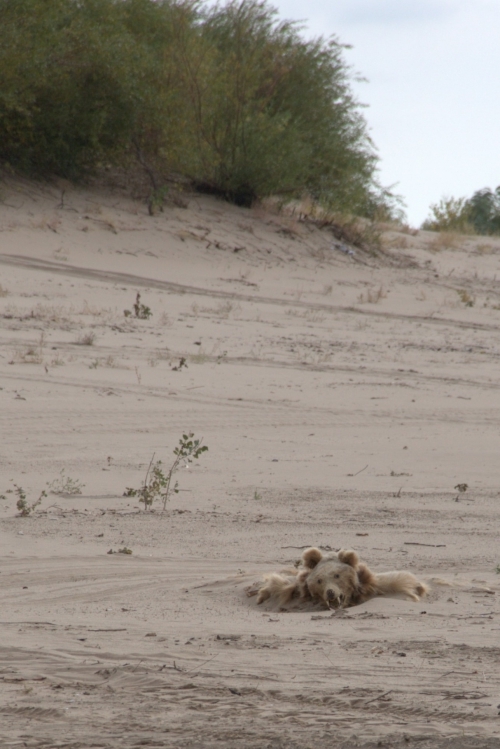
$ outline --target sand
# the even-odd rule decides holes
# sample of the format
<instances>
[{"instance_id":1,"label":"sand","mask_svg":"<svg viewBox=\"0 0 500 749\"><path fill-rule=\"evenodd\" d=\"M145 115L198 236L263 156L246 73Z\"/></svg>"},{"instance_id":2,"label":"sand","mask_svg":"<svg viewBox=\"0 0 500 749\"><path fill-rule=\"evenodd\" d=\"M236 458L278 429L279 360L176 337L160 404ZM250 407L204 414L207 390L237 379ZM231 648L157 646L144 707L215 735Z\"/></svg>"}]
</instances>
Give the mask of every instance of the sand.
<instances>
[{"instance_id":1,"label":"sand","mask_svg":"<svg viewBox=\"0 0 500 749\"><path fill-rule=\"evenodd\" d=\"M6 179L0 185L0 414L2 434L0 504L0 745L7 748L270 747L483 747L500 747L499 507L500 503L500 239L438 235L386 227L383 253L347 252L328 230L264 208L240 209L207 196L184 194L185 206L169 204L155 217L123 190L49 185ZM434 585L423 602L379 598L340 613L324 610L276 611L244 593L262 574L292 564L309 544L331 549L354 548L374 570L408 569ZM180 492L148 512L125 489L140 487L153 453L168 469L181 434L191 431L210 449L176 474ZM28 517L18 517L14 484L22 487L31 506L44 489L48 494ZM153 316L137 319L132 309L138 292Z\"/></svg>"}]
</instances>

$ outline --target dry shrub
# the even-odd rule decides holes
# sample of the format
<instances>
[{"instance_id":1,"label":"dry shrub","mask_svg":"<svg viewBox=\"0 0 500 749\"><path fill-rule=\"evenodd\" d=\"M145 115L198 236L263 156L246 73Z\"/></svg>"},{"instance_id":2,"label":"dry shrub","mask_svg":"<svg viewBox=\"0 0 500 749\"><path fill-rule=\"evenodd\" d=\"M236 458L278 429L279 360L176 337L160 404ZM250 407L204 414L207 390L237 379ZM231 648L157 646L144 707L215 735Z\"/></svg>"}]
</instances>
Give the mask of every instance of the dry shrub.
<instances>
[{"instance_id":1,"label":"dry shrub","mask_svg":"<svg viewBox=\"0 0 500 749\"><path fill-rule=\"evenodd\" d=\"M406 223L402 223L399 229L402 233L411 235L412 236L418 236L419 232L419 229L412 227Z\"/></svg>"},{"instance_id":2,"label":"dry shrub","mask_svg":"<svg viewBox=\"0 0 500 749\"><path fill-rule=\"evenodd\" d=\"M94 344L96 337L94 332L90 331L89 332L81 334L76 342L77 345L86 346L91 346Z\"/></svg>"},{"instance_id":3,"label":"dry shrub","mask_svg":"<svg viewBox=\"0 0 500 749\"><path fill-rule=\"evenodd\" d=\"M292 317L305 320L310 323L322 323L325 319L325 315L319 310L313 308L309 308L304 310L298 310L294 308L288 308L285 312L286 315Z\"/></svg>"},{"instance_id":4,"label":"dry shrub","mask_svg":"<svg viewBox=\"0 0 500 749\"><path fill-rule=\"evenodd\" d=\"M253 209L255 215L261 219L269 218L269 214L288 215L300 223L313 224L319 228L329 230L336 239L348 245L354 246L369 252L376 252L382 249L382 229L383 223L352 215L344 214L329 209L307 196L294 200L285 200L277 195L259 202Z\"/></svg>"},{"instance_id":5,"label":"dry shrub","mask_svg":"<svg viewBox=\"0 0 500 749\"><path fill-rule=\"evenodd\" d=\"M457 289L456 291L462 303L467 307L473 307L475 303L475 297L470 294L466 289Z\"/></svg>"},{"instance_id":6,"label":"dry shrub","mask_svg":"<svg viewBox=\"0 0 500 749\"><path fill-rule=\"evenodd\" d=\"M28 313L27 317L45 322L50 322L58 324L63 323L68 323L69 319L66 315L66 311L63 307L59 306L43 304L39 303Z\"/></svg>"},{"instance_id":7,"label":"dry shrub","mask_svg":"<svg viewBox=\"0 0 500 749\"><path fill-rule=\"evenodd\" d=\"M283 218L280 225L277 229L277 233L282 234L282 235L291 239L296 239L301 237L302 233L300 225L297 219L291 218L287 219Z\"/></svg>"},{"instance_id":8,"label":"dry shrub","mask_svg":"<svg viewBox=\"0 0 500 749\"><path fill-rule=\"evenodd\" d=\"M444 231L437 234L432 240L428 247L431 252L439 252L448 249L458 249L463 242L464 241L463 236L455 232L448 231Z\"/></svg>"},{"instance_id":9,"label":"dry shrub","mask_svg":"<svg viewBox=\"0 0 500 749\"><path fill-rule=\"evenodd\" d=\"M15 364L19 363L28 364L43 364L43 351L45 343L45 335L42 331L39 338L38 343L27 346L14 352L12 359L8 364Z\"/></svg>"},{"instance_id":10,"label":"dry shrub","mask_svg":"<svg viewBox=\"0 0 500 749\"><path fill-rule=\"evenodd\" d=\"M488 243L482 243L478 245L477 245L475 249L475 250L478 254L483 255L493 254L497 248L493 245Z\"/></svg>"},{"instance_id":11,"label":"dry shrub","mask_svg":"<svg viewBox=\"0 0 500 749\"><path fill-rule=\"evenodd\" d=\"M211 315L224 319L228 319L232 312L239 312L241 308L239 304L235 304L235 303L228 300L219 304L215 308L205 307L198 308L197 304L192 306L193 311L197 316L198 312Z\"/></svg>"},{"instance_id":12,"label":"dry shrub","mask_svg":"<svg viewBox=\"0 0 500 749\"><path fill-rule=\"evenodd\" d=\"M382 242L384 249L409 249L412 245L406 236L394 236L390 237L384 236Z\"/></svg>"},{"instance_id":13,"label":"dry shrub","mask_svg":"<svg viewBox=\"0 0 500 749\"><path fill-rule=\"evenodd\" d=\"M358 303L365 303L376 304L388 296L382 285L376 289L369 289L358 296Z\"/></svg>"},{"instance_id":14,"label":"dry shrub","mask_svg":"<svg viewBox=\"0 0 500 749\"><path fill-rule=\"evenodd\" d=\"M470 208L469 201L463 197L458 198L448 197L443 197L439 203L430 205L431 215L422 225L422 229L432 231L447 233L452 232L469 233L473 233L473 228L470 223Z\"/></svg>"}]
</instances>

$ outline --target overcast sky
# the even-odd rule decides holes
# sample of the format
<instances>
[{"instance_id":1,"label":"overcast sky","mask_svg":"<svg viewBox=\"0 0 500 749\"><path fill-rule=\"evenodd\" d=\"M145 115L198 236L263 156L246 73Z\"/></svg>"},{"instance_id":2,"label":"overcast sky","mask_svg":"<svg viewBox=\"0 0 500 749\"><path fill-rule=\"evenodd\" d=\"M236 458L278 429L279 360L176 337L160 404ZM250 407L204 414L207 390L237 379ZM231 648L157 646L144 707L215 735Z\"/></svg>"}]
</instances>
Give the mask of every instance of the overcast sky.
<instances>
[{"instance_id":1,"label":"overcast sky","mask_svg":"<svg viewBox=\"0 0 500 749\"><path fill-rule=\"evenodd\" d=\"M381 160L380 181L386 186L398 183L395 189L405 198L408 221L418 227L429 213L429 206L444 196L470 196L475 190L500 185L500 0L307 0L271 0L271 4L278 8L281 18L304 20L308 37L336 35L342 43L352 44L354 48L345 52L345 59L369 81L353 86L359 100L370 106L364 112Z\"/></svg>"}]
</instances>

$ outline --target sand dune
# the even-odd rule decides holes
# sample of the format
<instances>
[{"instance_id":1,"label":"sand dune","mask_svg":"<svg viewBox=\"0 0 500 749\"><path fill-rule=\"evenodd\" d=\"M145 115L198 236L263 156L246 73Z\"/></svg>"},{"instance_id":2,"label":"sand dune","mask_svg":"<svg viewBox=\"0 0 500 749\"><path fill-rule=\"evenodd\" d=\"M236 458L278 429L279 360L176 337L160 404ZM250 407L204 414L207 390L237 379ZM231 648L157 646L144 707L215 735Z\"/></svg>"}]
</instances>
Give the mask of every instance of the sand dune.
<instances>
[{"instance_id":1,"label":"sand dune","mask_svg":"<svg viewBox=\"0 0 500 749\"><path fill-rule=\"evenodd\" d=\"M419 747L500 747L500 637L498 528L500 427L500 240L385 230L383 253L345 252L329 231L264 208L240 209L205 196L186 195L187 208L168 206L157 216L119 190L59 188L11 179L0 191L0 408L2 429L0 505L0 745L7 748L166 747L393 747L418 740ZM460 587L436 585L425 603L379 598L336 615L326 610L274 612L244 594L265 573L293 563L308 545L356 549L374 570L409 569L423 579L442 578ZM145 512L124 489L140 486L153 453L168 467L181 434L187 430L202 438L210 450L177 474L180 489L166 508ZM28 517L18 517L13 484L23 487L31 504L44 488L48 494ZM138 292L153 316L137 320L132 309ZM52 494L49 489L79 488L80 494Z\"/></svg>"}]
</instances>

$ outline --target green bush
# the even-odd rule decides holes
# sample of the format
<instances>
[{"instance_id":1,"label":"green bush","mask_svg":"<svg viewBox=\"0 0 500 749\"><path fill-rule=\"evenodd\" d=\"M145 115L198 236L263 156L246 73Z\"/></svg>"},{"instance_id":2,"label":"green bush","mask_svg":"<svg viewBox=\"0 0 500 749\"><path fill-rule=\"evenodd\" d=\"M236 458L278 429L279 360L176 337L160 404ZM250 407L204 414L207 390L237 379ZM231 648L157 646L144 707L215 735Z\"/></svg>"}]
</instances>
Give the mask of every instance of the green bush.
<instances>
[{"instance_id":1,"label":"green bush","mask_svg":"<svg viewBox=\"0 0 500 749\"><path fill-rule=\"evenodd\" d=\"M438 204L432 204L430 208L432 216L423 223L422 228L433 231L457 231L463 233L474 233L482 235L500 234L500 185L495 191L485 188L475 192L471 198L442 198Z\"/></svg>"},{"instance_id":2,"label":"green bush","mask_svg":"<svg viewBox=\"0 0 500 749\"><path fill-rule=\"evenodd\" d=\"M193 178L240 203L247 204L254 198L275 193L293 196L308 192L313 198L336 204L337 208L359 209L368 196L373 179L376 160L362 119L349 87L350 73L342 57L343 47L335 40L303 41L297 24L277 21L276 11L264 2L248 0L213 7L204 14L202 25L202 45L205 51L204 66L193 70L187 65L182 71L190 91L199 159Z\"/></svg>"},{"instance_id":3,"label":"green bush","mask_svg":"<svg viewBox=\"0 0 500 749\"><path fill-rule=\"evenodd\" d=\"M344 47L337 39L304 39L299 24L278 20L276 10L262 0L239 0L213 6L189 0L0 0L3 15L0 30L0 162L33 174L58 174L75 179L108 163L125 163L137 158L150 176L155 193L161 188L157 175L173 172L187 177L196 185L244 205L271 194L293 197L306 194L336 210L370 215L390 203L390 194L380 189L376 181L377 160L360 108L351 91L352 72L343 58Z\"/></svg>"},{"instance_id":4,"label":"green bush","mask_svg":"<svg viewBox=\"0 0 500 749\"><path fill-rule=\"evenodd\" d=\"M10 4L4 0L0 38L0 71L8 70L8 82L2 86L0 97L0 159L29 173L40 174L55 173L70 177L80 176L85 169L93 166L102 158L113 158L126 143L134 108L133 82L126 73L128 62L127 39L123 28L115 24L116 12L111 2L73 2L69 0L18 0Z\"/></svg>"},{"instance_id":5,"label":"green bush","mask_svg":"<svg viewBox=\"0 0 500 749\"><path fill-rule=\"evenodd\" d=\"M422 225L422 229L432 231L454 231L464 233L471 233L470 210L468 200L464 198L443 197L439 203L430 205L431 215Z\"/></svg>"},{"instance_id":6,"label":"green bush","mask_svg":"<svg viewBox=\"0 0 500 749\"><path fill-rule=\"evenodd\" d=\"M475 192L469 201L470 221L476 233L485 235L492 234L500 234L500 186L498 186L494 192L489 187Z\"/></svg>"}]
</instances>

